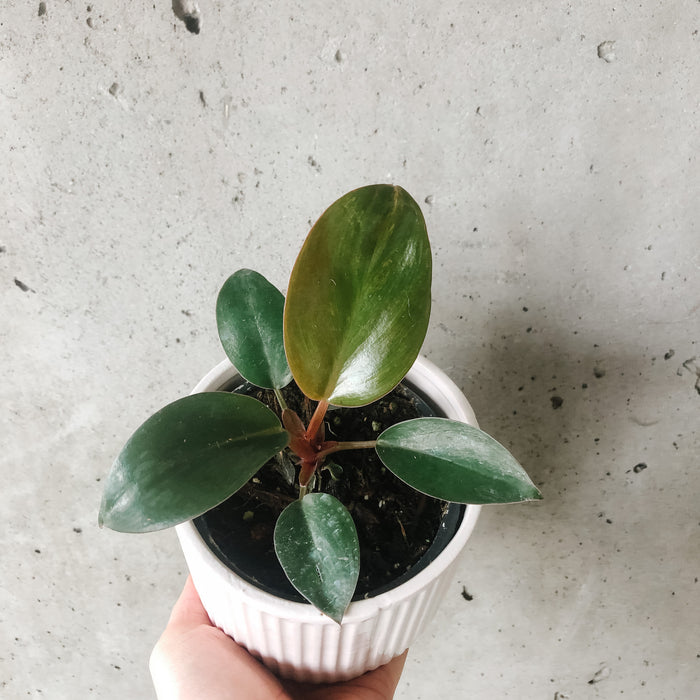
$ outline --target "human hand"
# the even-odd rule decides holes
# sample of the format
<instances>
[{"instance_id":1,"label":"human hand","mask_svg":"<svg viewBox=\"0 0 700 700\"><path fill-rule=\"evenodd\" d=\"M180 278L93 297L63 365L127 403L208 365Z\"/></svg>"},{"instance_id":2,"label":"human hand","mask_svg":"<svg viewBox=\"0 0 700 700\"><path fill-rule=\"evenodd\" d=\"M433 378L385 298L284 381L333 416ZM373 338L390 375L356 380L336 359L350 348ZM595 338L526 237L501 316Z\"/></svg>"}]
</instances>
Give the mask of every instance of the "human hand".
<instances>
[{"instance_id":1,"label":"human hand","mask_svg":"<svg viewBox=\"0 0 700 700\"><path fill-rule=\"evenodd\" d=\"M212 625L189 576L184 589L173 609L170 619L150 658L150 669L158 700L391 700L403 668L407 652L381 667L348 682L320 685L299 683L279 679L244 649L219 629Z\"/></svg>"}]
</instances>

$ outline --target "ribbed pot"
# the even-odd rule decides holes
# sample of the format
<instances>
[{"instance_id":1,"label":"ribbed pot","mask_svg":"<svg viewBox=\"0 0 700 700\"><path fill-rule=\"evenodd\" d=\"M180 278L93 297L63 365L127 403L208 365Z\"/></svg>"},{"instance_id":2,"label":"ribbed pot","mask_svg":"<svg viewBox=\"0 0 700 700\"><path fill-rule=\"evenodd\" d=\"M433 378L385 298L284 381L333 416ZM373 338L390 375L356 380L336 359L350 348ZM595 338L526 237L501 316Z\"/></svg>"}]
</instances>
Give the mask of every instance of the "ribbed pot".
<instances>
[{"instance_id":1,"label":"ribbed pot","mask_svg":"<svg viewBox=\"0 0 700 700\"><path fill-rule=\"evenodd\" d=\"M208 547L191 521L179 525L176 529L189 569L201 599L213 623L259 658L276 674L299 681L330 682L350 679L384 664L407 649L434 615L451 581L457 558L474 528L480 506L467 505L454 537L433 561L404 583L379 595L351 602L340 626L310 605L278 598L246 581L225 566ZM406 378L408 385L449 417L477 426L476 419L470 405L454 383L437 367L424 358L418 358ZM192 393L220 390L238 373L226 359L199 381Z\"/></svg>"}]
</instances>

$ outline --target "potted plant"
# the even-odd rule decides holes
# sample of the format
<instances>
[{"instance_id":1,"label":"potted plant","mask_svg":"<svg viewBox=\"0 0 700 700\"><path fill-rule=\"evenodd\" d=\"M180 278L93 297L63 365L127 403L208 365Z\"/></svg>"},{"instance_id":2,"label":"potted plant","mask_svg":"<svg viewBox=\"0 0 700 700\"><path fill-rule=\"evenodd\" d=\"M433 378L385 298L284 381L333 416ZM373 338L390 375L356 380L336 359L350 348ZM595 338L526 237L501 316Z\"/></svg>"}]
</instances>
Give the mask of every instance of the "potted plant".
<instances>
[{"instance_id":1,"label":"potted plant","mask_svg":"<svg viewBox=\"0 0 700 700\"><path fill-rule=\"evenodd\" d=\"M311 230L293 267L286 298L259 273L240 269L224 283L216 303L218 333L228 359L203 379L192 394L163 407L134 432L115 461L105 484L99 523L122 532L145 532L175 526L196 586L211 620L279 673L299 680L343 680L382 664L405 649L439 602L455 559L470 534L481 504L515 502L541 498L538 490L508 450L478 429L466 399L440 371L418 355L427 330L431 301L431 253L424 219L417 203L399 186L375 185L351 191L329 207ZM345 504L330 492L365 466L348 468L345 456L375 455L375 476L387 474L396 486L425 495L405 523L422 510L425 500L463 505L446 508L437 528L438 535L452 521L453 531L406 572L400 570L394 580L353 600L361 568L360 539L355 525L362 507L362 494L350 493ZM265 583L240 571L208 539L207 518L244 492L241 521L255 519L255 513L244 506L265 494L259 478L264 466L294 492L266 494L284 502L270 539L290 593L277 594ZM383 428L380 421L371 420L376 437L337 437L342 411L363 412L390 394L405 379L444 416L416 416ZM393 492L377 496L391 519ZM399 521L401 534L407 539L405 524Z\"/></svg>"}]
</instances>

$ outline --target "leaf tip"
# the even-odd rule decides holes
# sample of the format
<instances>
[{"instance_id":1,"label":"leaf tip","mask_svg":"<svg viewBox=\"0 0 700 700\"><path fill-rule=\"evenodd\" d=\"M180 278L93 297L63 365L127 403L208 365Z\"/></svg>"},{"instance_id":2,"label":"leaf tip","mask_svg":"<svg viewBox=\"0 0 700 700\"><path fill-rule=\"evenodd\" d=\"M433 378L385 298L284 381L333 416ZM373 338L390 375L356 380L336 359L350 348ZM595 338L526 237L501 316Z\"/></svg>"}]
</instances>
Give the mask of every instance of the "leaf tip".
<instances>
[{"instance_id":1,"label":"leaf tip","mask_svg":"<svg viewBox=\"0 0 700 700\"><path fill-rule=\"evenodd\" d=\"M341 611L337 609L328 608L322 607L324 608L318 607L319 611L324 615L330 619L336 624L340 627L347 608L345 608Z\"/></svg>"},{"instance_id":2,"label":"leaf tip","mask_svg":"<svg viewBox=\"0 0 700 700\"><path fill-rule=\"evenodd\" d=\"M106 509L100 509L98 516L98 527L101 529L110 529L116 531L121 531L117 522L113 519L111 510Z\"/></svg>"}]
</instances>

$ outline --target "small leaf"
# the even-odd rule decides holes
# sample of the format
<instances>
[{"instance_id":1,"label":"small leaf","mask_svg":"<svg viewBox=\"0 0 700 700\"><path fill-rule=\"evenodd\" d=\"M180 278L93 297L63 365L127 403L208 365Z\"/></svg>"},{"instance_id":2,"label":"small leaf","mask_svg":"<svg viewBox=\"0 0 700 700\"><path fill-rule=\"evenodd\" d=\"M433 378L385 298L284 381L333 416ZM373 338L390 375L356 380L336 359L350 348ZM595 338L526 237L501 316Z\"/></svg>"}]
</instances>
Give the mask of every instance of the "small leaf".
<instances>
[{"instance_id":1,"label":"small leaf","mask_svg":"<svg viewBox=\"0 0 700 700\"><path fill-rule=\"evenodd\" d=\"M285 408L282 413L282 423L292 437L297 438L305 436L306 429L303 423L297 413L289 408Z\"/></svg>"},{"instance_id":2,"label":"small leaf","mask_svg":"<svg viewBox=\"0 0 700 700\"><path fill-rule=\"evenodd\" d=\"M311 230L297 259L290 280L284 316L284 332L288 361L297 384L308 397L343 406L359 406L372 402L390 391L405 375L415 360L425 337L430 310L431 256L425 221L418 205L404 189L390 185L374 185L352 191L338 200L326 210Z\"/></svg>"},{"instance_id":3,"label":"small leaf","mask_svg":"<svg viewBox=\"0 0 700 700\"><path fill-rule=\"evenodd\" d=\"M274 456L271 463L273 467L289 486L293 486L296 478L296 469L294 463L290 457L287 450L284 450Z\"/></svg>"},{"instance_id":4,"label":"small leaf","mask_svg":"<svg viewBox=\"0 0 700 700\"><path fill-rule=\"evenodd\" d=\"M441 418L419 418L394 425L379 436L376 448L382 462L398 477L419 491L446 501L474 504L507 503L541 498L541 494L524 470L507 449L481 430L460 422Z\"/></svg>"},{"instance_id":5,"label":"small leaf","mask_svg":"<svg viewBox=\"0 0 700 700\"><path fill-rule=\"evenodd\" d=\"M225 351L232 363L244 378L257 386L270 389L279 389L290 383L291 377L283 345L283 320L284 296L260 274L251 270L242 269L230 276L223 285L217 298L216 313L219 336Z\"/></svg>"},{"instance_id":6,"label":"small leaf","mask_svg":"<svg viewBox=\"0 0 700 700\"><path fill-rule=\"evenodd\" d=\"M274 538L276 554L290 582L307 600L321 611L339 623L353 596L359 575L359 543L354 523L347 509L333 496L323 493L314 493L292 503L282 512L275 527Z\"/></svg>"},{"instance_id":7,"label":"small leaf","mask_svg":"<svg viewBox=\"0 0 700 700\"><path fill-rule=\"evenodd\" d=\"M325 465L325 469L327 469L331 477L334 481L340 480L343 474L343 470L342 466L336 463L332 462L327 462Z\"/></svg>"},{"instance_id":8,"label":"small leaf","mask_svg":"<svg viewBox=\"0 0 700 700\"><path fill-rule=\"evenodd\" d=\"M288 435L273 412L264 405L250 397L224 392L194 394L171 403L152 416L135 431L115 461L106 481L100 513L100 524L122 532L145 532L167 528L195 517L221 503L247 482L265 462L287 445Z\"/></svg>"}]
</instances>

